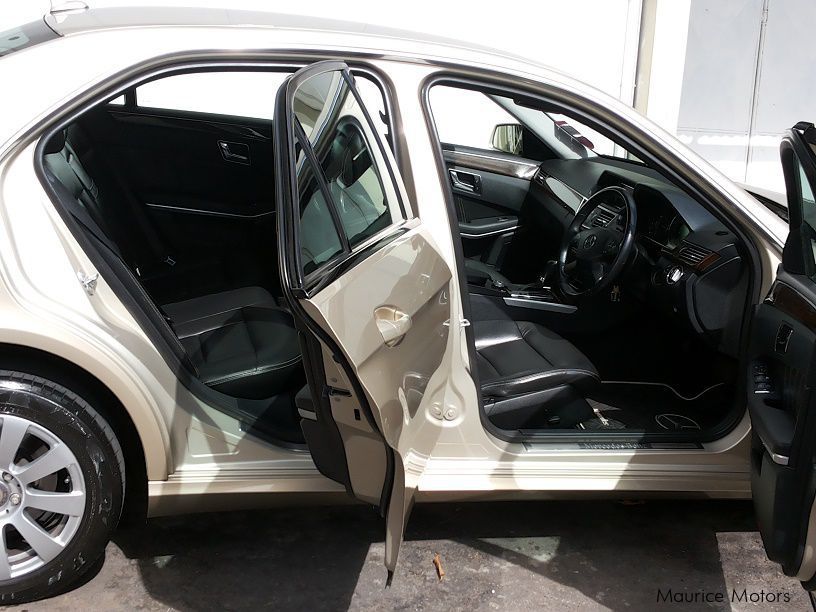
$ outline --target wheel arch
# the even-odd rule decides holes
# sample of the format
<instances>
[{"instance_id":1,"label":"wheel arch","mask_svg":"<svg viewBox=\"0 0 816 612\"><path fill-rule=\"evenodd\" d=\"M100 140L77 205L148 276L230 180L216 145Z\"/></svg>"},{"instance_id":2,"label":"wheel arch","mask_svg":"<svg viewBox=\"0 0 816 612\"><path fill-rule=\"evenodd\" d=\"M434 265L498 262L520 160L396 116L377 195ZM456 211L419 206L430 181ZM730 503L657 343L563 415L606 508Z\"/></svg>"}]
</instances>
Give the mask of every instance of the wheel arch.
<instances>
[{"instance_id":1,"label":"wheel arch","mask_svg":"<svg viewBox=\"0 0 816 612\"><path fill-rule=\"evenodd\" d=\"M122 447L125 458L126 489L122 519L122 524L134 524L144 520L147 513L148 479L164 479L167 475L167 461L168 451L160 441L166 438L161 432L159 424L137 413L133 406L133 399L127 403L112 389L117 385L109 383L115 374L91 358L81 364L54 350L0 340L0 368L28 373L46 378L70 389L88 401L111 425Z\"/></svg>"}]
</instances>

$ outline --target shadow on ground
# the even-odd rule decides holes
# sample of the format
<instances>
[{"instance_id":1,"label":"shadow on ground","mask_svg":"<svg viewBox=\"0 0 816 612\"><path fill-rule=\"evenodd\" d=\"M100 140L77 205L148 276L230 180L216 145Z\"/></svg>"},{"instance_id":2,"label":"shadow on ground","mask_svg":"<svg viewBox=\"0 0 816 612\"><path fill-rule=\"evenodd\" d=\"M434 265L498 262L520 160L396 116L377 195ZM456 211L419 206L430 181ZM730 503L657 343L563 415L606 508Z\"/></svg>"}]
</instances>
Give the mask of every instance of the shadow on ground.
<instances>
[{"instance_id":1,"label":"shadow on ground","mask_svg":"<svg viewBox=\"0 0 816 612\"><path fill-rule=\"evenodd\" d=\"M382 521L372 510L359 506L239 512L157 519L144 528L120 533L110 547L103 569L86 584L58 598L26 607L57 609L121 609L238 610L266 608L279 610L410 609L677 609L811 609L797 582L785 578L765 559L748 502L653 502L633 506L609 501L423 504L414 508L393 586L385 588ZM736 592L767 593L761 606L751 601L682 605L658 602L658 589L680 593L724 593L727 600ZM447 575L440 583L431 561L438 552ZM777 601L769 601L768 593L781 594Z\"/></svg>"}]
</instances>

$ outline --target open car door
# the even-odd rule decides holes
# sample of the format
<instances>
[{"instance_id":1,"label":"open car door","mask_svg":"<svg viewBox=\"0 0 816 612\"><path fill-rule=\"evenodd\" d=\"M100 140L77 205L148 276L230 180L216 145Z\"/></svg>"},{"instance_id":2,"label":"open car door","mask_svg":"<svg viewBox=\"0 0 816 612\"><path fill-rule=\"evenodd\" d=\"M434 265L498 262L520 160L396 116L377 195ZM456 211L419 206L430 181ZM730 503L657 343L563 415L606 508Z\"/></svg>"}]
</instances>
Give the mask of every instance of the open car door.
<instances>
[{"instance_id":1,"label":"open car door","mask_svg":"<svg viewBox=\"0 0 816 612\"><path fill-rule=\"evenodd\" d=\"M816 202L816 130L812 124L799 123L789 131L781 146L781 155L785 178L790 219L790 230L783 254L783 260L769 295L754 313L749 361L748 401L754 436L752 455L752 493L761 535L769 558L781 564L785 574L799 578L810 591L816 588L816 453L816 309Z\"/></svg>"},{"instance_id":2,"label":"open car door","mask_svg":"<svg viewBox=\"0 0 816 612\"><path fill-rule=\"evenodd\" d=\"M302 430L316 465L323 474L345 485L351 495L380 507L387 520L385 563L391 578L418 479L439 435L451 361L455 355L451 331L450 270L419 219L412 215L394 160L374 128L345 63L320 62L298 71L282 85L276 100L275 133L279 244L283 290L297 322L309 385L297 397Z\"/></svg>"}]
</instances>

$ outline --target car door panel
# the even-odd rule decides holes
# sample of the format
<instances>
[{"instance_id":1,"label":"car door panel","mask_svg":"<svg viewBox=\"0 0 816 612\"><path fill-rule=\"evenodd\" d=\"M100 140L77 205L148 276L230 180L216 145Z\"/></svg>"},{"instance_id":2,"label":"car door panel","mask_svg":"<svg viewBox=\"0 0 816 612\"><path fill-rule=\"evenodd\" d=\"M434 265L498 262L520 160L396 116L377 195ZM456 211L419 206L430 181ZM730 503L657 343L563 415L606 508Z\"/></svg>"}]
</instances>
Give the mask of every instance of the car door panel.
<instances>
[{"instance_id":1,"label":"car door panel","mask_svg":"<svg viewBox=\"0 0 816 612\"><path fill-rule=\"evenodd\" d=\"M814 259L816 237L810 217L816 210L812 195L816 184L816 131L811 124L797 124L782 142L781 153L787 188L790 217L790 231L777 276L767 297L755 310L752 320L750 345L747 363L747 396L753 431L752 458L752 492L759 529L769 558L781 564L785 574L798 577L812 590L816 571L816 523L812 519L816 510L816 395L812 392L816 381L816 266Z\"/></svg>"},{"instance_id":2,"label":"car door panel","mask_svg":"<svg viewBox=\"0 0 816 612\"><path fill-rule=\"evenodd\" d=\"M275 143L280 214L279 255L283 264L283 292L303 332L303 344L313 347L304 353L312 400L299 402L303 431L318 470L343 484L354 497L379 506L386 518L386 567L392 574L416 486L438 438L448 380L448 368L456 352L450 333L452 272L420 219L410 216L408 205L395 206L407 198L389 150L376 133L344 63L320 62L295 73L281 88L276 102ZM362 176L379 179L382 197L392 225L386 226L375 220L370 225L377 232L359 242L358 214L351 234L347 234L351 202L343 200ZM367 204L374 211L379 195ZM439 413L436 420L428 418L434 409Z\"/></svg>"},{"instance_id":3,"label":"car door panel","mask_svg":"<svg viewBox=\"0 0 816 612\"><path fill-rule=\"evenodd\" d=\"M804 309L813 312L813 308L794 287L798 283L781 270L768 300L757 308L753 324L750 374L752 379L747 392L753 427L759 440L754 449L752 487L755 493L757 521L764 527L763 536L769 559L790 565L794 562L788 558L801 534L790 525L799 524L799 504L789 501L798 496L791 493L796 487L797 464L790 459L798 457L804 442L801 438L809 410L809 392L805 382L812 380L816 334L813 328L797 319ZM797 437L797 421L800 425Z\"/></svg>"},{"instance_id":4,"label":"car door panel","mask_svg":"<svg viewBox=\"0 0 816 612\"><path fill-rule=\"evenodd\" d=\"M341 279L302 304L313 320L331 335L342 349L362 387L369 405L377 407L373 412L377 428L396 455L392 489L386 516L389 523L386 540L386 566L393 571L410 504L425 462L430 455L439 429L424 416L429 399L440 396L447 379L441 365L448 348L449 290L451 271L420 228L406 234L353 269ZM332 415L342 438L354 497L378 505L386 482L384 448L369 424L359 417L359 399L346 381L341 393L335 393L332 403ZM410 329L396 346L387 346L373 313L380 305L395 305L412 320ZM335 377L339 383L348 379L336 372ZM405 364L412 364L407 372Z\"/></svg>"},{"instance_id":5,"label":"car door panel","mask_svg":"<svg viewBox=\"0 0 816 612\"><path fill-rule=\"evenodd\" d=\"M530 187L530 181L538 165L521 159L516 161L511 158L507 159L489 156L487 152L444 144L443 153L455 198L463 200L459 212L460 221L468 222L475 219L505 215L519 215ZM478 177L478 185L469 184L468 176ZM465 180L457 181L456 176L462 176Z\"/></svg>"},{"instance_id":6,"label":"car door panel","mask_svg":"<svg viewBox=\"0 0 816 612\"><path fill-rule=\"evenodd\" d=\"M479 259L493 266L500 264L520 225L520 219L530 188L529 176L534 172L534 162L516 158L497 152L495 156L488 151L444 144L443 153L456 209L465 256Z\"/></svg>"},{"instance_id":7,"label":"car door panel","mask_svg":"<svg viewBox=\"0 0 816 612\"><path fill-rule=\"evenodd\" d=\"M247 236L260 236L274 229L273 176L269 169L272 165L271 121L219 116L162 109L125 109L109 106L98 109L83 120L83 125L102 149L153 223L174 255L192 255L209 253L214 248L245 251L251 242ZM249 163L234 163L224 158L222 142L242 152Z\"/></svg>"}]
</instances>

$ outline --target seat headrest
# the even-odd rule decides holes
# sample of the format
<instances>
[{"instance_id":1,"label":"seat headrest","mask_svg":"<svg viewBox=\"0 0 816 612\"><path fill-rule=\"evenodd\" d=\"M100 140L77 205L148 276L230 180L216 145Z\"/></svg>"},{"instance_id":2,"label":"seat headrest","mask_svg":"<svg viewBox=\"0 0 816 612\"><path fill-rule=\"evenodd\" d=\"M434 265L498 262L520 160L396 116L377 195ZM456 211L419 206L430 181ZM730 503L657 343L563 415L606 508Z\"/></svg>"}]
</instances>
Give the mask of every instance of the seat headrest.
<instances>
[{"instance_id":1,"label":"seat headrest","mask_svg":"<svg viewBox=\"0 0 816 612\"><path fill-rule=\"evenodd\" d=\"M56 153L62 150L65 144L66 136L66 130L59 130L46 142L44 150L45 154L49 154Z\"/></svg>"}]
</instances>

